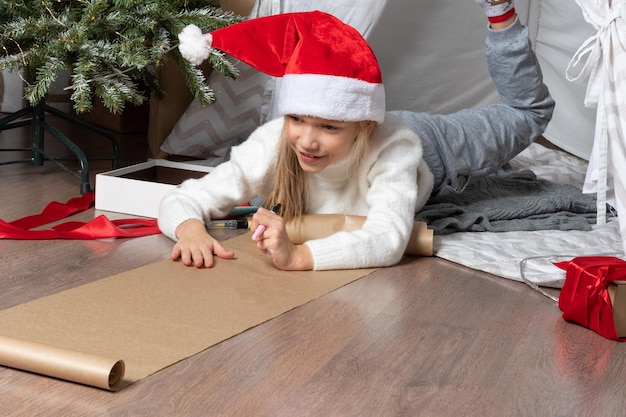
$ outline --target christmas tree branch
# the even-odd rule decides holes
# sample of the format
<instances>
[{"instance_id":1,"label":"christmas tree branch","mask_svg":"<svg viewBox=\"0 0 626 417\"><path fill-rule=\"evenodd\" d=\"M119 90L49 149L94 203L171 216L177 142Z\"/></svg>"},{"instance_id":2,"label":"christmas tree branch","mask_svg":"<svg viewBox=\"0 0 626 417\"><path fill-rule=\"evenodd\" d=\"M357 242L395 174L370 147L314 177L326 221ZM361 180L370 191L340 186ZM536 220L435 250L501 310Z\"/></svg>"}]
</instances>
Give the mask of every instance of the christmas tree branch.
<instances>
[{"instance_id":1,"label":"christmas tree branch","mask_svg":"<svg viewBox=\"0 0 626 417\"><path fill-rule=\"evenodd\" d=\"M54 82L60 74L67 73L70 80L69 90L75 111L81 113L91 109L94 98L100 98L106 107L114 113L122 112L126 103L141 104L152 94L162 96L158 80L158 71L169 57L173 57L194 96L203 104L215 102L215 96L201 71L182 59L177 49L177 35L184 26L192 23L209 31L241 21L242 17L220 9L215 1L191 0L6 0L0 10L0 68L19 71L25 82L25 97L33 106L44 100ZM237 77L237 71L218 50L210 55L210 62L216 70L230 77Z\"/></svg>"}]
</instances>

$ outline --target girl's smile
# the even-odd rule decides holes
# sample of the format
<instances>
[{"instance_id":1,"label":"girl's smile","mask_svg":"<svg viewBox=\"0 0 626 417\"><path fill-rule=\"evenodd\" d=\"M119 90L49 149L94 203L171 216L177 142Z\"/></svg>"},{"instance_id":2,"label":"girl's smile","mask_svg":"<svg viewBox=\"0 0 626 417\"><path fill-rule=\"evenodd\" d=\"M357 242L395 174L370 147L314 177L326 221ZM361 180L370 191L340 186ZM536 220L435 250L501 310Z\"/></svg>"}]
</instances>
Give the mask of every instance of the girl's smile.
<instances>
[{"instance_id":1,"label":"girl's smile","mask_svg":"<svg viewBox=\"0 0 626 417\"><path fill-rule=\"evenodd\" d=\"M319 172L335 162L339 161L348 155L355 141L357 133L357 122L342 122L313 117L289 115L286 119L286 131L287 139L292 149L296 153L301 168L306 172L314 173Z\"/></svg>"}]
</instances>

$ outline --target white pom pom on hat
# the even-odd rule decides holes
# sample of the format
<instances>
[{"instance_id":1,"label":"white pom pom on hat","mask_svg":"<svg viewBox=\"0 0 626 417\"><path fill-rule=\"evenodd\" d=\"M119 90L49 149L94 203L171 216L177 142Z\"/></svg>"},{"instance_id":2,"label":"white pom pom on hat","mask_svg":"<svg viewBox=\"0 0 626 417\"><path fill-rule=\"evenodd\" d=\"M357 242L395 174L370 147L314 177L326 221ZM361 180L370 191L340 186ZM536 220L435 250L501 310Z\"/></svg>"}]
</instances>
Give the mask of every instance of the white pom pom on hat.
<instances>
[{"instance_id":1,"label":"white pom pom on hat","mask_svg":"<svg viewBox=\"0 0 626 417\"><path fill-rule=\"evenodd\" d=\"M210 53L212 40L210 34L203 35L203 34L200 28L194 25L188 25L178 34L179 44L179 49L183 57L195 65L199 65L209 57Z\"/></svg>"},{"instance_id":2,"label":"white pom pom on hat","mask_svg":"<svg viewBox=\"0 0 626 417\"><path fill-rule=\"evenodd\" d=\"M287 13L247 20L203 35L197 27L186 27L179 35L179 48L182 56L197 65L209 56L211 47L218 49L269 75L282 78L278 101L278 110L281 115L291 114L324 118L330 120L353 121L370 120L380 122L384 121L385 109L385 95L380 68L373 51L359 32L328 13L317 11L296 13Z\"/></svg>"}]
</instances>

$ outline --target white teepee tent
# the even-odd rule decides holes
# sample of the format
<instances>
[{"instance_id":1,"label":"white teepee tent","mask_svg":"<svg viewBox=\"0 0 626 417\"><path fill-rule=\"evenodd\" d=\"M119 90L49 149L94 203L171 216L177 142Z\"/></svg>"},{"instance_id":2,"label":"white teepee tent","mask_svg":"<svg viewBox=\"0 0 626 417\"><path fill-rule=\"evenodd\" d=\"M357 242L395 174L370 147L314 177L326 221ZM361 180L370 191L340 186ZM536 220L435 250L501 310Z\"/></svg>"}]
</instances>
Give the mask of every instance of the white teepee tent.
<instances>
[{"instance_id":1,"label":"white teepee tent","mask_svg":"<svg viewBox=\"0 0 626 417\"><path fill-rule=\"evenodd\" d=\"M598 223L605 222L606 205L607 201L617 210L621 233L623 245L626 249L626 81L626 22L624 18L626 4L625 0L576 0L582 10L585 20L597 31L585 41L577 51L567 69L567 78L572 81L588 80L584 102L585 106L596 109L596 119L593 144L584 188L584 192L596 192L598 201Z\"/></svg>"}]
</instances>

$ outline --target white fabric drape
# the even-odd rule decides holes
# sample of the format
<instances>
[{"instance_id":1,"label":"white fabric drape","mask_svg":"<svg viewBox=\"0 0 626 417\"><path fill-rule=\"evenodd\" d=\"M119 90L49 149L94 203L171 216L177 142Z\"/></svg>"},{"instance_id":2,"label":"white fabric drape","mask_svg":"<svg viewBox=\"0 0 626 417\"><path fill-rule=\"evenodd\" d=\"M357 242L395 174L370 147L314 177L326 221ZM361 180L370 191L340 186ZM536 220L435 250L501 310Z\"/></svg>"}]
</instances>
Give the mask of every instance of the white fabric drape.
<instances>
[{"instance_id":1,"label":"white fabric drape","mask_svg":"<svg viewBox=\"0 0 626 417\"><path fill-rule=\"evenodd\" d=\"M605 224L607 200L617 210L623 245L626 253L626 85L626 23L624 19L626 8L626 0L576 0L583 12L584 17L598 32L586 40L574 55L566 71L567 80L574 81L588 79L585 101L586 108L596 106L597 112L593 146L583 191L587 193L597 193L598 205L598 224Z\"/></svg>"}]
</instances>

